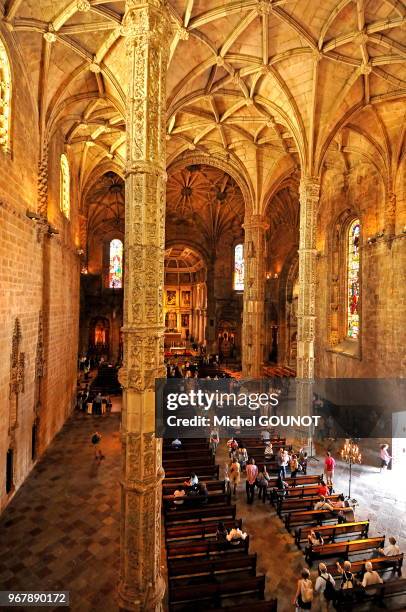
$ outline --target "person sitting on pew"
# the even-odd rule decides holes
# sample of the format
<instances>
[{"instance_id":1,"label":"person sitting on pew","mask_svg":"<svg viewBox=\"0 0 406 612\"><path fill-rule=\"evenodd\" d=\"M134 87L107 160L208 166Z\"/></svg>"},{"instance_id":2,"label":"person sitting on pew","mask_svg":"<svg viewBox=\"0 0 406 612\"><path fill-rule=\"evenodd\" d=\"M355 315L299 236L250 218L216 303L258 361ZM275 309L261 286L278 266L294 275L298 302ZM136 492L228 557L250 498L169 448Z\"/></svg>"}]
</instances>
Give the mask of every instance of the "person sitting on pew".
<instances>
[{"instance_id":1,"label":"person sitting on pew","mask_svg":"<svg viewBox=\"0 0 406 612\"><path fill-rule=\"evenodd\" d=\"M331 574L327 572L327 568L324 563L320 563L318 567L318 576L315 583L315 592L319 595L320 599L320 608L321 612L328 612L330 609L330 604L336 600L335 583L334 579Z\"/></svg>"},{"instance_id":2,"label":"person sitting on pew","mask_svg":"<svg viewBox=\"0 0 406 612\"><path fill-rule=\"evenodd\" d=\"M364 588L368 586L378 584L382 584L383 582L382 578L379 575L373 568L372 563L368 561L365 564L365 572L363 578L362 583L361 583Z\"/></svg>"},{"instance_id":3,"label":"person sitting on pew","mask_svg":"<svg viewBox=\"0 0 406 612\"><path fill-rule=\"evenodd\" d=\"M181 449L182 445L182 441L177 438L172 441L171 446L174 449Z\"/></svg>"},{"instance_id":4,"label":"person sitting on pew","mask_svg":"<svg viewBox=\"0 0 406 612\"><path fill-rule=\"evenodd\" d=\"M232 528L226 537L226 540L232 545L236 545L240 544L241 541L246 539L247 535L246 533L241 531L240 527L239 529L239 524L240 523L236 522L234 528Z\"/></svg>"},{"instance_id":5,"label":"person sitting on pew","mask_svg":"<svg viewBox=\"0 0 406 612\"><path fill-rule=\"evenodd\" d=\"M225 526L223 521L219 521L216 532L216 538L217 542L225 544L226 542L227 544L227 537L229 532L227 528Z\"/></svg>"},{"instance_id":6,"label":"person sitting on pew","mask_svg":"<svg viewBox=\"0 0 406 612\"><path fill-rule=\"evenodd\" d=\"M330 492L329 488L324 481L323 479L318 487L317 492L318 497L319 496L327 496L331 493Z\"/></svg>"},{"instance_id":7,"label":"person sitting on pew","mask_svg":"<svg viewBox=\"0 0 406 612\"><path fill-rule=\"evenodd\" d=\"M208 504L209 497L209 493L206 484L202 481L198 486L198 495L199 495L201 499L199 501L200 505L204 505Z\"/></svg>"},{"instance_id":8,"label":"person sitting on pew","mask_svg":"<svg viewBox=\"0 0 406 612\"><path fill-rule=\"evenodd\" d=\"M283 478L279 475L277 480L276 487L279 496L284 497L286 496L286 492L290 487L288 483L282 479Z\"/></svg>"},{"instance_id":9,"label":"person sitting on pew","mask_svg":"<svg viewBox=\"0 0 406 612\"><path fill-rule=\"evenodd\" d=\"M324 540L319 531L317 531L311 530L307 537L310 550L313 546L318 546L324 544Z\"/></svg>"},{"instance_id":10,"label":"person sitting on pew","mask_svg":"<svg viewBox=\"0 0 406 612\"><path fill-rule=\"evenodd\" d=\"M199 482L197 475L195 473L191 473L190 479L184 482L184 486L189 488L191 489L196 488Z\"/></svg>"},{"instance_id":11,"label":"person sitting on pew","mask_svg":"<svg viewBox=\"0 0 406 612\"><path fill-rule=\"evenodd\" d=\"M396 542L396 539L392 536L390 537L389 538L389 545L384 548L378 549L378 553L381 555L389 557L391 556L395 556L400 554L400 549Z\"/></svg>"},{"instance_id":12,"label":"person sitting on pew","mask_svg":"<svg viewBox=\"0 0 406 612\"><path fill-rule=\"evenodd\" d=\"M320 501L316 502L315 507L314 505L314 510L330 510L330 511L334 510L334 507L327 501L323 495L320 496Z\"/></svg>"},{"instance_id":13,"label":"person sitting on pew","mask_svg":"<svg viewBox=\"0 0 406 612\"><path fill-rule=\"evenodd\" d=\"M175 506L179 506L184 504L184 498L186 494L185 490L183 486L179 486L174 492L174 496L175 498L173 502Z\"/></svg>"}]
</instances>

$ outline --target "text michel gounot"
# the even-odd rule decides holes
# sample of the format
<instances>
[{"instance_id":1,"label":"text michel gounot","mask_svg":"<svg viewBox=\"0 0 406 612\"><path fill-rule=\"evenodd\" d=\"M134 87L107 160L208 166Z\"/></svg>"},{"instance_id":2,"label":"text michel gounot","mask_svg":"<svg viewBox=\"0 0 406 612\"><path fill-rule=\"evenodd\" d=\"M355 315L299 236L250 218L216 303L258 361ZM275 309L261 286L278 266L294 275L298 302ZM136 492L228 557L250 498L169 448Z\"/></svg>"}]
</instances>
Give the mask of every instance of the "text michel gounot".
<instances>
[{"instance_id":1,"label":"text michel gounot","mask_svg":"<svg viewBox=\"0 0 406 612\"><path fill-rule=\"evenodd\" d=\"M312 425L317 427L322 416L311 415L295 416L291 415L275 416L253 415L249 417L244 417L238 416L232 417L228 415L219 416L215 415L213 417L196 415L190 418L178 417L171 415L166 418L167 425L171 427L244 427L253 427L257 426L268 427L308 427Z\"/></svg>"}]
</instances>

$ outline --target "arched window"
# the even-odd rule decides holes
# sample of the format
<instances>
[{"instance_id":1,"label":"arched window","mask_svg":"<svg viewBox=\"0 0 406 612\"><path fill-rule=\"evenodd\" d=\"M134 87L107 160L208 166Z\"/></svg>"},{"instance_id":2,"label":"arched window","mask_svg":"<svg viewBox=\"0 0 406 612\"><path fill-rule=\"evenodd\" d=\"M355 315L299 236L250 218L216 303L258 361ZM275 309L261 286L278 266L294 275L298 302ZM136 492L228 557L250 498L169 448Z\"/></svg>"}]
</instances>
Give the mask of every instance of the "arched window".
<instances>
[{"instance_id":1,"label":"arched window","mask_svg":"<svg viewBox=\"0 0 406 612\"><path fill-rule=\"evenodd\" d=\"M360 330L360 315L359 310L360 288L360 223L359 219L355 219L349 225L347 233L347 336L354 339L358 338Z\"/></svg>"},{"instance_id":2,"label":"arched window","mask_svg":"<svg viewBox=\"0 0 406 612\"><path fill-rule=\"evenodd\" d=\"M244 249L243 244L239 244L235 246L234 255L234 290L239 291L244 291Z\"/></svg>"},{"instance_id":3,"label":"arched window","mask_svg":"<svg viewBox=\"0 0 406 612\"><path fill-rule=\"evenodd\" d=\"M71 218L70 217L70 174L69 163L66 155L62 153L60 160L60 206L61 210L67 219Z\"/></svg>"},{"instance_id":4,"label":"arched window","mask_svg":"<svg viewBox=\"0 0 406 612\"><path fill-rule=\"evenodd\" d=\"M0 147L3 151L7 151L10 146L10 134L11 112L11 70L8 55L5 47L0 38Z\"/></svg>"},{"instance_id":5,"label":"arched window","mask_svg":"<svg viewBox=\"0 0 406 612\"><path fill-rule=\"evenodd\" d=\"M123 284L123 244L121 240L117 239L113 239L110 243L109 258L109 287L114 289L118 288L122 288Z\"/></svg>"}]
</instances>

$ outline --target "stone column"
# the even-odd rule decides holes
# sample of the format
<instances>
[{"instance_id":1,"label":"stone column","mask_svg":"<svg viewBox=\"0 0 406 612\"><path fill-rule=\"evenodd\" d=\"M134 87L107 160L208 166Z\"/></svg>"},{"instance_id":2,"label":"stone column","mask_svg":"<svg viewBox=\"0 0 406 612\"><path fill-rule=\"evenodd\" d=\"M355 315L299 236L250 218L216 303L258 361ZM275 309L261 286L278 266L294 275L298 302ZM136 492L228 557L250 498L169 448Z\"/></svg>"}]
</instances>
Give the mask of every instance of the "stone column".
<instances>
[{"instance_id":1,"label":"stone column","mask_svg":"<svg viewBox=\"0 0 406 612\"><path fill-rule=\"evenodd\" d=\"M166 166L165 135L166 74L170 34L169 17L163 0L127 0L123 28L127 41L128 67L125 250L124 291L124 357L119 379L123 386L122 443L123 466L121 485L122 504L121 531L121 562L119 592L119 608L126 611L161 611L165 587L160 568L161 558L161 484L163 476L161 442L155 438L155 424L154 387L155 379L165 376L163 361L164 343L163 287L164 283L164 231Z\"/></svg>"},{"instance_id":2,"label":"stone column","mask_svg":"<svg viewBox=\"0 0 406 612\"><path fill-rule=\"evenodd\" d=\"M314 377L314 358L315 326L316 272L316 216L320 193L320 183L317 179L305 177L300 182L300 231L299 254L299 292L297 321L298 325L297 358L297 407L301 415L308 412L312 399L312 384Z\"/></svg>"},{"instance_id":3,"label":"stone column","mask_svg":"<svg viewBox=\"0 0 406 612\"><path fill-rule=\"evenodd\" d=\"M265 331L264 311L265 303L266 263L266 245L265 234L269 226L262 215L253 215L244 222L245 237L244 248L245 281L243 301L242 353L242 371L244 377L258 378L262 376L263 363L264 359Z\"/></svg>"},{"instance_id":4,"label":"stone column","mask_svg":"<svg viewBox=\"0 0 406 612\"><path fill-rule=\"evenodd\" d=\"M207 349L208 353L213 354L217 353L216 336L216 310L215 287L215 257L208 263L206 284L207 296L207 307L205 317L204 316L205 324L203 331L203 336L206 340Z\"/></svg>"}]
</instances>

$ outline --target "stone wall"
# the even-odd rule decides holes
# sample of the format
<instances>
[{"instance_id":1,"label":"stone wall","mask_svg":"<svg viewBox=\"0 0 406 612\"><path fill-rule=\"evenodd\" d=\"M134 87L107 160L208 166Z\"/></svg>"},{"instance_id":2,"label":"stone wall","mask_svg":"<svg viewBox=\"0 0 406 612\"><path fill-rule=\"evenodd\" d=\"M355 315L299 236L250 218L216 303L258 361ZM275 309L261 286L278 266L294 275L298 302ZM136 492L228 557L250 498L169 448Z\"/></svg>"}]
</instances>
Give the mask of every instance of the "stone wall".
<instances>
[{"instance_id":1,"label":"stone wall","mask_svg":"<svg viewBox=\"0 0 406 612\"><path fill-rule=\"evenodd\" d=\"M59 236L38 235L38 224L26 216L26 209L37 210L37 178L39 143L36 105L31 93L33 88L6 31L1 31L9 51L13 75L11 152L0 151L0 318L0 345L2 349L0 365L0 510L7 504L14 491L18 489L32 467L32 427L37 417L35 410L37 405L39 416L38 450L42 452L63 424L73 405L76 385L76 353L79 267L75 246L75 214L71 222L63 221L56 205L59 192L59 158L55 155L50 156L50 164L54 167L49 181L54 203L50 208L50 220L60 231ZM14 489L6 495L6 453L11 446L14 450ZM15 354L19 367L13 368L11 362L13 332L18 329ZM40 312L43 318L42 327L43 343L39 342ZM55 136L54 146L61 150L61 134ZM35 377L40 373L43 358L45 362L44 377ZM10 398L10 379L16 383Z\"/></svg>"},{"instance_id":2,"label":"stone wall","mask_svg":"<svg viewBox=\"0 0 406 612\"><path fill-rule=\"evenodd\" d=\"M398 182L396 221L396 235L392 241L386 233L369 244L367 238L377 236L385 227L385 191L383 183L370 164L360 164L345 177L332 169L326 173L323 182L318 220L317 307L316 334L316 375L320 377L396 377L405 375L404 347L406 342L405 320L406 298L405 272L406 268L406 236L401 232L406 222L403 201L402 181ZM346 270L344 252L334 253L334 232L339 232L347 219L355 215L359 216L361 223L361 329L359 342L347 343L339 323L337 333L334 321L345 320L346 300L342 290L336 288L345 286ZM334 261L334 257L338 258L339 265Z\"/></svg>"}]
</instances>

